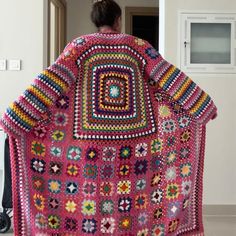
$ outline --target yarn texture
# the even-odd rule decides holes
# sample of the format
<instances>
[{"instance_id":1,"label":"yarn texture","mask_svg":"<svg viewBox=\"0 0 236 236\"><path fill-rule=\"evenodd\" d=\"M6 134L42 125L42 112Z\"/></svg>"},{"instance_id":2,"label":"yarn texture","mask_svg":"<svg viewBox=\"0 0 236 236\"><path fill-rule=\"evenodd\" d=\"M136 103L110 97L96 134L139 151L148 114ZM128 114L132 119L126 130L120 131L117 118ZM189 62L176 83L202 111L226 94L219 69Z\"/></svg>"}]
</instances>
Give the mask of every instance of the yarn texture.
<instances>
[{"instance_id":1,"label":"yarn texture","mask_svg":"<svg viewBox=\"0 0 236 236\"><path fill-rule=\"evenodd\" d=\"M130 35L114 33L96 33L78 37L68 44L57 60L37 77L26 91L8 107L0 122L3 129L9 135L10 141L13 192L14 222L14 236L36 236L66 235L71 236L94 235L146 236L177 236L184 235L197 236L204 235L202 220L202 186L205 140L205 127L209 120L215 117L217 112L216 106L210 97L182 71L164 59L148 42Z\"/></svg>"}]
</instances>

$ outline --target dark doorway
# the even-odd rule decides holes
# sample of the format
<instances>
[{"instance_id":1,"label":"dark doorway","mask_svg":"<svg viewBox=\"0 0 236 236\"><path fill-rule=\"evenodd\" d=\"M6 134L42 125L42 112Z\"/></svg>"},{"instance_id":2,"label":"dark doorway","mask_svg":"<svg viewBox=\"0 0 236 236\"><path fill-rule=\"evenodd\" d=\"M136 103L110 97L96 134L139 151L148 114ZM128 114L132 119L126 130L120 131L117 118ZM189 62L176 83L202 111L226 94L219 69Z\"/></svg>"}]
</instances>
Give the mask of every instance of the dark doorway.
<instances>
[{"instance_id":1,"label":"dark doorway","mask_svg":"<svg viewBox=\"0 0 236 236\"><path fill-rule=\"evenodd\" d=\"M138 37L146 40L150 43L158 50L159 40L159 21L158 8L142 7L127 7L126 10L126 33L128 33Z\"/></svg>"},{"instance_id":2,"label":"dark doorway","mask_svg":"<svg viewBox=\"0 0 236 236\"><path fill-rule=\"evenodd\" d=\"M158 40L159 24L159 17L157 16L142 16L134 15L133 18L133 26L132 24L133 30L133 35L146 40L150 43L157 49L158 49L158 44L159 44Z\"/></svg>"}]
</instances>

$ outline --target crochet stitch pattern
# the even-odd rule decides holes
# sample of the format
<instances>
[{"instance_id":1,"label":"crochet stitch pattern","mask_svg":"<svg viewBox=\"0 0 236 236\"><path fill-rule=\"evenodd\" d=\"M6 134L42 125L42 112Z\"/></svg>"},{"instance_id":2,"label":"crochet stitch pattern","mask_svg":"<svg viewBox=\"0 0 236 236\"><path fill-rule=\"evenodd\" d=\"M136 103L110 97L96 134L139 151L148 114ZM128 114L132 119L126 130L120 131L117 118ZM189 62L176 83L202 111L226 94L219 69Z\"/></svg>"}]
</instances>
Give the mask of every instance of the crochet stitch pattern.
<instances>
[{"instance_id":1,"label":"crochet stitch pattern","mask_svg":"<svg viewBox=\"0 0 236 236\"><path fill-rule=\"evenodd\" d=\"M205 125L216 113L216 108L211 98L185 74L167 61L146 41L126 34L106 33L95 33L78 37L68 44L56 62L39 75L19 99L8 107L1 120L1 125L10 138L14 217L14 236L49 236L53 235L64 236L101 235L134 236L179 236L183 235L204 236L202 220L202 183L205 141Z\"/></svg>"}]
</instances>

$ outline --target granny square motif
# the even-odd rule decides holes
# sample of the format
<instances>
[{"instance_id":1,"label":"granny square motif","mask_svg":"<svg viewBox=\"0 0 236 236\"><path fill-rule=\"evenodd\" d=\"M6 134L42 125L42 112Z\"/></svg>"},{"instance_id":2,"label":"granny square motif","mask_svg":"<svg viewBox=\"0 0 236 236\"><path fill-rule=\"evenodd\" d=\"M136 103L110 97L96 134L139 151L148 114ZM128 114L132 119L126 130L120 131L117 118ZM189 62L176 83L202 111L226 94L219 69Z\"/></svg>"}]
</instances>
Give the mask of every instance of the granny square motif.
<instances>
[{"instance_id":1,"label":"granny square motif","mask_svg":"<svg viewBox=\"0 0 236 236\"><path fill-rule=\"evenodd\" d=\"M156 129L155 119L153 119L153 112L150 100L149 90L146 83L143 79L146 62L144 58L136 51L127 45L121 46L106 46L94 45L85 52L78 60L81 71L76 85L75 106L74 129L74 139L110 139L114 140L127 139L143 136L154 133ZM119 54L116 53L118 49Z\"/></svg>"}]
</instances>

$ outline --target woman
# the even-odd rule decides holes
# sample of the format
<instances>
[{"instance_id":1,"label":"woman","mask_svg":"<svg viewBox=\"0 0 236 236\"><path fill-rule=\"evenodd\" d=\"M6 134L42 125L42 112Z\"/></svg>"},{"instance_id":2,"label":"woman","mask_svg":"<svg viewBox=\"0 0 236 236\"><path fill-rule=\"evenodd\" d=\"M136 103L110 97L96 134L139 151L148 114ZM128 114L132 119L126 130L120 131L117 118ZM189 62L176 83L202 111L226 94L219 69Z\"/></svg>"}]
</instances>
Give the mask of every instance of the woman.
<instances>
[{"instance_id":1,"label":"woman","mask_svg":"<svg viewBox=\"0 0 236 236\"><path fill-rule=\"evenodd\" d=\"M102 0L94 3L91 15L92 20L98 29L97 33L82 36L70 42L55 63L44 71L24 93L21 97L8 108L1 121L2 126L9 135L11 142L11 158L13 178L14 224L15 235L144 235L203 235L203 229L201 213L203 156L204 156L205 124L216 115L216 108L211 98L186 75L167 61L147 42L141 39L121 33L121 9L114 0Z\"/></svg>"}]
</instances>

